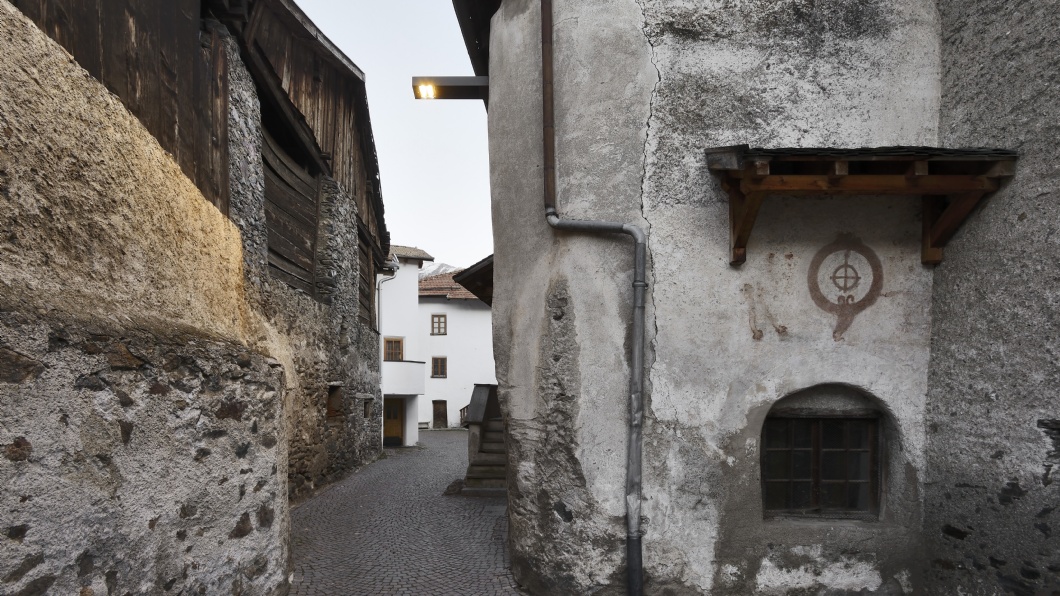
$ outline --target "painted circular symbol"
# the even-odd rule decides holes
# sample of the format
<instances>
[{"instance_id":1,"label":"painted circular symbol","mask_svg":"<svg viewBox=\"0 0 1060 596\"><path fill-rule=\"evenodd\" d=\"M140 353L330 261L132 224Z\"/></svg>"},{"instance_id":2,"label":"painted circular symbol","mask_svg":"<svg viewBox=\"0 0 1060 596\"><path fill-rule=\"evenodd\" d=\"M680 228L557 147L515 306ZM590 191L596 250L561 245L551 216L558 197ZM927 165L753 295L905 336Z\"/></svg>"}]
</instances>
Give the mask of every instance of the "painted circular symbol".
<instances>
[{"instance_id":1,"label":"painted circular symbol","mask_svg":"<svg viewBox=\"0 0 1060 596\"><path fill-rule=\"evenodd\" d=\"M841 292L847 292L857 287L861 279L856 269L847 262L836 268L831 277L832 281ZM849 252L846 257L849 261Z\"/></svg>"},{"instance_id":2,"label":"painted circular symbol","mask_svg":"<svg viewBox=\"0 0 1060 596\"><path fill-rule=\"evenodd\" d=\"M833 335L836 340L840 339L858 314L873 304L879 296L883 281L882 267L879 259L872 249L850 234L841 234L835 241L819 250L811 262L808 273L808 284L811 296L818 307L837 316L837 323Z\"/></svg>"}]
</instances>

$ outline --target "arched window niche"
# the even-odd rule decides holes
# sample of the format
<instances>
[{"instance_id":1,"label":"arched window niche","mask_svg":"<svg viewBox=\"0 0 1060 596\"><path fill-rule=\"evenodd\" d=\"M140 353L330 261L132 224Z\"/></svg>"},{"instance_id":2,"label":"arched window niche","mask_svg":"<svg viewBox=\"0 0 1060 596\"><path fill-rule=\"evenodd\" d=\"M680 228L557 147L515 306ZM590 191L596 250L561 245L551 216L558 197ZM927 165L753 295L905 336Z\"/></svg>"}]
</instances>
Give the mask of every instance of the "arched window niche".
<instances>
[{"instance_id":1,"label":"arched window niche","mask_svg":"<svg viewBox=\"0 0 1060 596\"><path fill-rule=\"evenodd\" d=\"M823 384L800 390L777 401L767 414L762 427L760 464L763 513L765 518L813 518L877 520L884 508L888 455L898 439L893 417L879 400L859 389L841 384Z\"/></svg>"}]
</instances>

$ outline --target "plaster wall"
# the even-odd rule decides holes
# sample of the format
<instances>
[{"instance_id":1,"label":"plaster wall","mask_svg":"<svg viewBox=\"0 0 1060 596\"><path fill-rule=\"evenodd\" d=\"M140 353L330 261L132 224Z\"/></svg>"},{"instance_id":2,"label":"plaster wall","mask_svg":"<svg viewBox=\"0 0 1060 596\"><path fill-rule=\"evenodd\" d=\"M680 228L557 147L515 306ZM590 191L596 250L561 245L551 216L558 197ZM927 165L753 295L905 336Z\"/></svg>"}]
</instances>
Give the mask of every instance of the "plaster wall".
<instances>
[{"instance_id":1,"label":"plaster wall","mask_svg":"<svg viewBox=\"0 0 1060 596\"><path fill-rule=\"evenodd\" d=\"M433 423L433 400L443 400L447 402L448 428L458 427L460 420L460 409L468 405L475 384L496 384L492 339L492 316L490 307L479 300L447 300L443 298L420 297L417 324L423 335L423 347L425 366L425 393L419 408L419 421ZM431 359L435 357L447 357L447 378L431 378ZM432 314L445 314L447 318L447 333L443 335L431 335L431 318Z\"/></svg>"},{"instance_id":2,"label":"plaster wall","mask_svg":"<svg viewBox=\"0 0 1060 596\"><path fill-rule=\"evenodd\" d=\"M169 591L270 594L286 585L288 555L287 452L282 404L284 371L253 340L266 332L245 299L241 239L236 226L209 204L145 129L110 93L5 0L0 2L0 248L0 436L4 457L0 464L0 525L3 529L0 558L5 593L162 593Z\"/></svg>"},{"instance_id":3,"label":"plaster wall","mask_svg":"<svg viewBox=\"0 0 1060 596\"><path fill-rule=\"evenodd\" d=\"M402 338L404 342L404 360L422 362L427 360L422 352L420 338L423 333L418 316L418 296L419 292L418 275L423 261L399 258L400 266L393 279L382 284L379 292L382 309L380 328L382 338ZM384 377L384 384L388 381Z\"/></svg>"},{"instance_id":4,"label":"plaster wall","mask_svg":"<svg viewBox=\"0 0 1060 596\"><path fill-rule=\"evenodd\" d=\"M939 1L944 39L940 143L947 146L996 146L1019 150L1016 176L974 214L948 245L944 262L935 270L931 372L927 404L928 454L925 533L931 558L928 590L971 594L1042 594L1060 590L1060 551L1056 536L1058 491L1055 466L1060 465L1060 428L1056 387L1060 382L1057 340L1060 335L1058 227L1060 220L1060 153L1055 142L1060 135L1060 47L1056 42L1060 14L1046 2Z\"/></svg>"},{"instance_id":5,"label":"plaster wall","mask_svg":"<svg viewBox=\"0 0 1060 596\"><path fill-rule=\"evenodd\" d=\"M237 227L207 202L170 157L125 107L7 1L0 2L0 33L6 50L0 86L0 223L1 236L0 287L7 302L31 309L54 309L81 313L86 318L160 330L180 328L219 338L244 340L248 324L242 293L241 243Z\"/></svg>"},{"instance_id":6,"label":"plaster wall","mask_svg":"<svg viewBox=\"0 0 1060 596\"><path fill-rule=\"evenodd\" d=\"M754 146L865 146L935 144L938 126L939 45L936 7L926 0L883 0L865 3L688 2L616 0L586 4L559 0L555 6L557 178L559 212L566 217L633 222L649 230L650 272L648 383L644 456L645 562L649 593L734 594L835 590L899 593L917 590L916 561L925 452L924 419L930 332L931 273L919 263L919 203L910 198L770 199L762 209L742 268L728 266L728 200L706 168L704 148L744 143ZM540 26L537 2L508 0L493 18L490 53L490 143L495 241L495 349L501 401L509 416L509 491L513 568L520 582L541 593L621 593L624 589L624 497L632 247L626 238L552 232L544 222L541 195ZM775 400L823 382L858 388L878 399L890 425L881 517L876 522L764 521L761 508L758 442L762 421ZM883 281L881 295L844 330L810 298L810 261L841 234L853 235L878 257Z\"/></svg>"}]
</instances>

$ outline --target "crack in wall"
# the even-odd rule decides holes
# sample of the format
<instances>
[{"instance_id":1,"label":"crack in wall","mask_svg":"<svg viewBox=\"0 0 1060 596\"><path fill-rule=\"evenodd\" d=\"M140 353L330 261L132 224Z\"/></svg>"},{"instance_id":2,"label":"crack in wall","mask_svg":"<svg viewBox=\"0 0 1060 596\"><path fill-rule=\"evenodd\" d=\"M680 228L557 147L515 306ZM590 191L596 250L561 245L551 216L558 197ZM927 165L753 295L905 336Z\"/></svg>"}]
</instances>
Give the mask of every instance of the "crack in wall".
<instances>
[{"instance_id":1,"label":"crack in wall","mask_svg":"<svg viewBox=\"0 0 1060 596\"><path fill-rule=\"evenodd\" d=\"M650 49L650 61L656 73L656 80L651 93L648 108L648 114L645 125L645 137L642 150L641 205L640 203L641 216L647 226L648 246L647 246L649 261L652 265L647 269L650 280L648 291L648 298L651 303L651 320L653 329L651 342L650 361L645 381L650 389L644 393L650 395L654 368L656 363L656 352L658 333L658 320L654 292L656 280L651 248L652 232L652 225L645 208L647 193L649 146L651 141L652 125L654 114L655 103L661 83L661 72L657 62L656 49L648 33L648 24L647 15L642 0L634 0L640 10L642 18L642 33Z\"/></svg>"}]
</instances>

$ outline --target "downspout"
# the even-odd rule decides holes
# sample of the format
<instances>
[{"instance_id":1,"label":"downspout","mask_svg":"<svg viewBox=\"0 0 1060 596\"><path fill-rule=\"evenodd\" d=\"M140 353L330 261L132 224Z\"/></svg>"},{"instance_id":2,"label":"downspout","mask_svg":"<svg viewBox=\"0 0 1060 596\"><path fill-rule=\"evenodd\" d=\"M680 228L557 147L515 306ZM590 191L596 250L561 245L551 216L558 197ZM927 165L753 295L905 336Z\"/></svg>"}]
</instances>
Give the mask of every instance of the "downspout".
<instances>
[{"instance_id":1,"label":"downspout","mask_svg":"<svg viewBox=\"0 0 1060 596\"><path fill-rule=\"evenodd\" d=\"M552 0L541 0L542 96L543 115L544 201L546 220L552 228L594 234L607 234L618 233L630 235L635 242L634 264L631 362L626 491L627 545L627 587L629 596L640 596L643 592L643 572L640 524L641 512L642 466L643 389L646 276L646 232L636 225L613 222L565 219L561 218L556 210L553 49L553 21Z\"/></svg>"}]
</instances>

